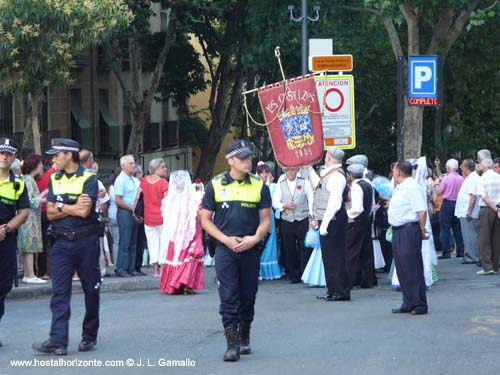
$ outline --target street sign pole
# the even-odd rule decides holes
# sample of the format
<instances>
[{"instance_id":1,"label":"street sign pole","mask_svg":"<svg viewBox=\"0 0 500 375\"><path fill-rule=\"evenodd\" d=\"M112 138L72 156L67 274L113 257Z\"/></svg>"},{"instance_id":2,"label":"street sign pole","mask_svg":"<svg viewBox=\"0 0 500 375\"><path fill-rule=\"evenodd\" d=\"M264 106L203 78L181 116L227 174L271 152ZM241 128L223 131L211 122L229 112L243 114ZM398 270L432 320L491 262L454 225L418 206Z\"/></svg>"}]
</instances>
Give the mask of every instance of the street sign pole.
<instances>
[{"instance_id":1,"label":"street sign pole","mask_svg":"<svg viewBox=\"0 0 500 375\"><path fill-rule=\"evenodd\" d=\"M404 59L402 55L397 58L397 157L398 161L404 160L404 102L405 88L404 65Z\"/></svg>"}]
</instances>

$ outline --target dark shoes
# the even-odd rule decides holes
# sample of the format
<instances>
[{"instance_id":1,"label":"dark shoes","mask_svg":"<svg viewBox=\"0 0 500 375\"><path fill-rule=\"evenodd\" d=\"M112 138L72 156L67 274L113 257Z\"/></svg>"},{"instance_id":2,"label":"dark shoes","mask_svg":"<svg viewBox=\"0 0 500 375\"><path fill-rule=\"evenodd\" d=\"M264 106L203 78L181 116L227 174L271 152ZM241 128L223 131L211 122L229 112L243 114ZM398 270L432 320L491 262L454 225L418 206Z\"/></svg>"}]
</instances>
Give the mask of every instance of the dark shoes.
<instances>
[{"instance_id":1,"label":"dark shoes","mask_svg":"<svg viewBox=\"0 0 500 375\"><path fill-rule=\"evenodd\" d=\"M50 338L40 343L34 343L31 348L35 351L42 353L60 355L67 355L67 347L63 345L53 341Z\"/></svg>"},{"instance_id":2,"label":"dark shoes","mask_svg":"<svg viewBox=\"0 0 500 375\"><path fill-rule=\"evenodd\" d=\"M249 321L240 321L239 331L240 343L240 351L239 351L241 355L246 355L251 353L250 340L250 334L251 322Z\"/></svg>"},{"instance_id":3,"label":"dark shoes","mask_svg":"<svg viewBox=\"0 0 500 375\"><path fill-rule=\"evenodd\" d=\"M415 308L411 310L409 309L399 308L395 308L397 309L392 309L392 313L395 314L399 314L408 313L412 315L422 315L427 314L427 309L425 308Z\"/></svg>"},{"instance_id":4,"label":"dark shoes","mask_svg":"<svg viewBox=\"0 0 500 375\"><path fill-rule=\"evenodd\" d=\"M238 329L233 326L225 328L225 333L227 344L227 349L224 355L223 360L225 361L234 362L239 360L240 356L240 339Z\"/></svg>"},{"instance_id":5,"label":"dark shoes","mask_svg":"<svg viewBox=\"0 0 500 375\"><path fill-rule=\"evenodd\" d=\"M441 260L444 259L449 259L451 258L450 254L443 254L437 258Z\"/></svg>"},{"instance_id":6,"label":"dark shoes","mask_svg":"<svg viewBox=\"0 0 500 375\"><path fill-rule=\"evenodd\" d=\"M477 262L469 258L465 257L464 257L461 263L462 264L477 264Z\"/></svg>"},{"instance_id":7,"label":"dark shoes","mask_svg":"<svg viewBox=\"0 0 500 375\"><path fill-rule=\"evenodd\" d=\"M316 297L317 299L321 299L327 301L350 301L350 296L340 296L336 294L327 294L325 295Z\"/></svg>"},{"instance_id":8,"label":"dark shoes","mask_svg":"<svg viewBox=\"0 0 500 375\"><path fill-rule=\"evenodd\" d=\"M143 272L140 273L136 271L133 271L128 273L130 276L142 276L145 275L141 273Z\"/></svg>"},{"instance_id":9,"label":"dark shoes","mask_svg":"<svg viewBox=\"0 0 500 375\"><path fill-rule=\"evenodd\" d=\"M129 272L119 271L121 272L116 272L116 276L119 277L123 278L127 278L131 277L131 274L127 273Z\"/></svg>"},{"instance_id":10,"label":"dark shoes","mask_svg":"<svg viewBox=\"0 0 500 375\"><path fill-rule=\"evenodd\" d=\"M301 282L301 280L297 278L292 278L289 280L289 284L296 284Z\"/></svg>"},{"instance_id":11,"label":"dark shoes","mask_svg":"<svg viewBox=\"0 0 500 375\"><path fill-rule=\"evenodd\" d=\"M78 351L83 352L85 352L93 350L95 348L96 342L91 340L82 339L78 347Z\"/></svg>"}]
</instances>

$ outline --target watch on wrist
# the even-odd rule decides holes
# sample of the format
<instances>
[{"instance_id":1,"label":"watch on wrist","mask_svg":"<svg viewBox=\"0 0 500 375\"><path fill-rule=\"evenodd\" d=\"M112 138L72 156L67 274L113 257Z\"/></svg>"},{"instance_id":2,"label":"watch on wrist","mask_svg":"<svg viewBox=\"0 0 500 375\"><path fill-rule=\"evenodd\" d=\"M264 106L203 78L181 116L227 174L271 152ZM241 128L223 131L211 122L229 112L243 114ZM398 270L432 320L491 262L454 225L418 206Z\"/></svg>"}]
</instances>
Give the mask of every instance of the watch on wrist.
<instances>
[{"instance_id":1,"label":"watch on wrist","mask_svg":"<svg viewBox=\"0 0 500 375\"><path fill-rule=\"evenodd\" d=\"M7 225L5 227L5 233L8 234L12 232L12 228Z\"/></svg>"},{"instance_id":2,"label":"watch on wrist","mask_svg":"<svg viewBox=\"0 0 500 375\"><path fill-rule=\"evenodd\" d=\"M58 202L56 206L59 212L63 212L62 211L64 204L65 203L59 202Z\"/></svg>"}]
</instances>

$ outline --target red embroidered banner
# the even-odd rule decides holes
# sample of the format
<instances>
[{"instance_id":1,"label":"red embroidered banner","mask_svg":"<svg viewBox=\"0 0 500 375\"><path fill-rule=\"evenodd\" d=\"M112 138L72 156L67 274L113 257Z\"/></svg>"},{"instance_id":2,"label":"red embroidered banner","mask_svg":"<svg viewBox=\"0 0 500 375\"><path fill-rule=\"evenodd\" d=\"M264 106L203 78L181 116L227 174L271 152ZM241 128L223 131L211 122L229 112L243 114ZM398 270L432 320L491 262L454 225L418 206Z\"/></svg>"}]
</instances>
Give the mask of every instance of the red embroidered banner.
<instances>
[{"instance_id":1,"label":"red embroidered banner","mask_svg":"<svg viewBox=\"0 0 500 375\"><path fill-rule=\"evenodd\" d=\"M315 163L321 159L323 155L324 145L322 123L314 76L307 75L287 80L285 85L281 82L259 88L258 93L265 120L269 124L267 127L277 162L284 167L298 167Z\"/></svg>"}]
</instances>

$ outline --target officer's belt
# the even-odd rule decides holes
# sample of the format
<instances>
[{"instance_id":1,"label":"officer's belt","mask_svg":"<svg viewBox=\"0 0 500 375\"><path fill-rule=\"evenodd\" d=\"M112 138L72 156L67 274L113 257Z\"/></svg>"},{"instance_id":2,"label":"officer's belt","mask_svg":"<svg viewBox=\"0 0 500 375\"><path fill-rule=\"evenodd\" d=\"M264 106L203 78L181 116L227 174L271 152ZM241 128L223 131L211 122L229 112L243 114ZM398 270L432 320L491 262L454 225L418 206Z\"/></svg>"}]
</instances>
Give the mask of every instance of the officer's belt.
<instances>
[{"instance_id":1,"label":"officer's belt","mask_svg":"<svg viewBox=\"0 0 500 375\"><path fill-rule=\"evenodd\" d=\"M61 231L56 229L54 234L56 239L63 239L69 241L74 241L82 239L92 235L98 235L98 224L93 224L88 226L84 227L77 231Z\"/></svg>"}]
</instances>

